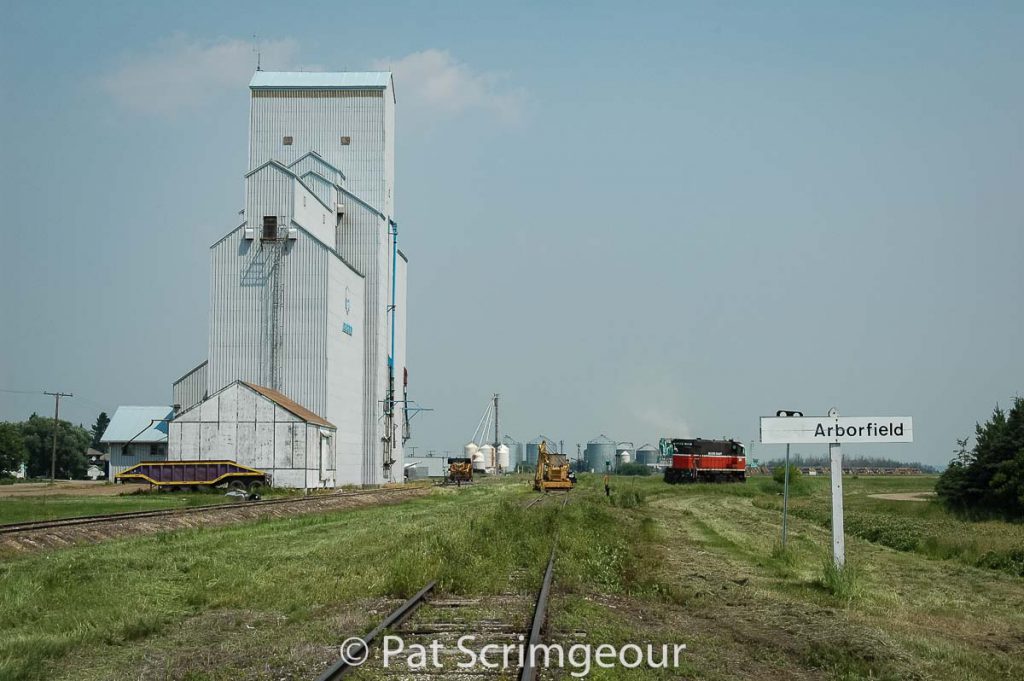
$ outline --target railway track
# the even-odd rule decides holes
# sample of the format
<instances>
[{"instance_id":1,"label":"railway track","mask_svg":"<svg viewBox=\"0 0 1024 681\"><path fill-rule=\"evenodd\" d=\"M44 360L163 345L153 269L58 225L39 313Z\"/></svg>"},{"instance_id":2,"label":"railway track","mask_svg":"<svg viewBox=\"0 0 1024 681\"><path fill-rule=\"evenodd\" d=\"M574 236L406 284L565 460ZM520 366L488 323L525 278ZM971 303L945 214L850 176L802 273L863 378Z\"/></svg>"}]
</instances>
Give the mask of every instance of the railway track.
<instances>
[{"instance_id":1,"label":"railway track","mask_svg":"<svg viewBox=\"0 0 1024 681\"><path fill-rule=\"evenodd\" d=\"M16 554L65 547L83 543L94 543L126 537L172 531L222 526L251 520L284 518L313 513L327 512L399 503L412 498L429 494L430 487L417 486L332 493L299 498L252 501L199 506L185 509L169 509L111 514L9 524L0 526L0 558Z\"/></svg>"},{"instance_id":2,"label":"railway track","mask_svg":"<svg viewBox=\"0 0 1024 681\"><path fill-rule=\"evenodd\" d=\"M415 680L450 678L538 680L541 670L528 652L545 641L557 546L557 534L534 600L511 587L523 576L521 570L510 575L508 588L498 596L470 598L434 597L435 581L428 582L421 590L390 613L368 635L347 638L341 645L342 656L320 675L316 681L336 681L343 678L404 679ZM395 654L396 644L391 642L389 648L396 659L385 661L384 649L387 635L398 636L404 651ZM478 656L474 665L468 666L471 660L465 650L481 653L489 649L486 666ZM422 661L408 653L419 648L427 652ZM558 509L564 508L570 497L566 494ZM540 497L526 506L531 507L546 497ZM428 652L439 643L439 652ZM465 642L467 634L475 638Z\"/></svg>"},{"instance_id":3,"label":"railway track","mask_svg":"<svg viewBox=\"0 0 1024 681\"><path fill-rule=\"evenodd\" d=\"M381 489L319 494L307 497L251 501L225 502L178 509L161 509L145 511L102 514L45 520L0 524L0 535L29 531L116 522L134 519L142 519L166 517L179 517L203 513L214 512L236 511L240 508L254 508L278 505L308 505L339 498L406 492L414 488L387 488Z\"/></svg>"}]
</instances>

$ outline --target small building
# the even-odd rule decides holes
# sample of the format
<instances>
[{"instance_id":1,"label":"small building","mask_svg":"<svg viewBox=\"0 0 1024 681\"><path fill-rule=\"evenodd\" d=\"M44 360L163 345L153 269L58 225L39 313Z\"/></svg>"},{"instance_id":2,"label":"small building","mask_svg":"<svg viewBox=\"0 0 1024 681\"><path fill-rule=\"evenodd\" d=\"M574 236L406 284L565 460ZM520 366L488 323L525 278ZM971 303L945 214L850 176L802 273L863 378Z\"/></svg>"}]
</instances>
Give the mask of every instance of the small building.
<instances>
[{"instance_id":1,"label":"small building","mask_svg":"<svg viewBox=\"0 0 1024 681\"><path fill-rule=\"evenodd\" d=\"M168 447L168 424L173 415L173 409L169 406L119 406L115 412L101 440L108 448L108 465L107 472L111 479L128 468L143 461L158 461L167 459Z\"/></svg>"},{"instance_id":2,"label":"small building","mask_svg":"<svg viewBox=\"0 0 1024 681\"><path fill-rule=\"evenodd\" d=\"M337 427L278 391L243 381L235 381L196 405L176 415L169 425L169 460L228 460L267 472L273 486L297 488L335 487L338 479L358 479L362 458L358 448L358 432L345 447L338 447Z\"/></svg>"}]
</instances>

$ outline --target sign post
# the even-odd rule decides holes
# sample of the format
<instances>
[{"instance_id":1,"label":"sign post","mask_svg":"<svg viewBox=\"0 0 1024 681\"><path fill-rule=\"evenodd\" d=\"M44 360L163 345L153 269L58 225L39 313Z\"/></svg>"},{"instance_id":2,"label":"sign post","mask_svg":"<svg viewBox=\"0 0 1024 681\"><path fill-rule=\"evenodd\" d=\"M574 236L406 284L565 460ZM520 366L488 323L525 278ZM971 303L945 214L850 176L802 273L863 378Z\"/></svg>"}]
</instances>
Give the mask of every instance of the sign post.
<instances>
[{"instance_id":1,"label":"sign post","mask_svg":"<svg viewBox=\"0 0 1024 681\"><path fill-rule=\"evenodd\" d=\"M842 481L842 443L907 443L913 441L912 419L908 417L840 417L838 411L833 407L825 417L794 417L788 416L760 417L761 444L787 444L787 470L789 444L828 444L830 457L832 513L833 561L839 569L845 565L845 550ZM783 536L785 542L785 509Z\"/></svg>"},{"instance_id":2,"label":"sign post","mask_svg":"<svg viewBox=\"0 0 1024 681\"><path fill-rule=\"evenodd\" d=\"M833 557L836 567L842 568L845 563L845 548L842 481L842 463L841 444L829 444L831 473L832 525Z\"/></svg>"},{"instance_id":3,"label":"sign post","mask_svg":"<svg viewBox=\"0 0 1024 681\"><path fill-rule=\"evenodd\" d=\"M790 470L790 444L786 443L786 452L784 476L784 492L783 507L782 530L782 549L786 550L787 540L788 508ZM792 411L780 410L776 412L776 417L802 417L804 413L797 411Z\"/></svg>"}]
</instances>

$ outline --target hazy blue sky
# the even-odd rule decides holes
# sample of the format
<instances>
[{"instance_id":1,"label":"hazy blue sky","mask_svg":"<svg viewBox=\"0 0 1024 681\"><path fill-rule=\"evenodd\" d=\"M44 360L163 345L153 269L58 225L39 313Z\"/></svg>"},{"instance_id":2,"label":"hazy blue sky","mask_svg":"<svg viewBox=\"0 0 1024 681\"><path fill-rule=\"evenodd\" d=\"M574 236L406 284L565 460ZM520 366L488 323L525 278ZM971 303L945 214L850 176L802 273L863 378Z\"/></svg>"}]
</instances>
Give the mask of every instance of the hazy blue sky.
<instances>
[{"instance_id":1,"label":"hazy blue sky","mask_svg":"<svg viewBox=\"0 0 1024 681\"><path fill-rule=\"evenodd\" d=\"M542 432L575 444L602 433L638 443L678 434L756 439L759 416L786 407L819 414L836 405L846 415L912 415L917 442L871 451L943 464L962 435L1024 388L1024 88L1024 3L538 3L236 2L4 2L0 16L3 230L0 389L74 391L63 412L83 424L121 404L169 404L171 381L206 357L210 244L236 225L243 198L252 33L260 36L265 70L394 68L398 103L397 210L410 267L409 354L413 397L436 410L413 421L418 451L456 449L469 437L491 392L502 392L505 431L524 441ZM0 419L52 411L49 397L2 392Z\"/></svg>"}]
</instances>

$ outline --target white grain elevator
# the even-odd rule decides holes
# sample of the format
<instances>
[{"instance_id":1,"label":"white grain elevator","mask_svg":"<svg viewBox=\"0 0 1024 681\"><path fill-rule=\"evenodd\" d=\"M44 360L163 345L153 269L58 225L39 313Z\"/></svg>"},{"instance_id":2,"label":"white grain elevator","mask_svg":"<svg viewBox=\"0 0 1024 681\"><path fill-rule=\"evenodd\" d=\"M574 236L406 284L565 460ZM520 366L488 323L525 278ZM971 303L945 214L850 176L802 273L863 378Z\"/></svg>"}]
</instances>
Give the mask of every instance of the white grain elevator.
<instances>
[{"instance_id":1,"label":"white grain elevator","mask_svg":"<svg viewBox=\"0 0 1024 681\"><path fill-rule=\"evenodd\" d=\"M253 466L255 451L277 485L298 486L372 485L402 480L404 442L407 436L405 336L406 258L397 245L398 225L394 218L395 98L391 73L285 73L257 71L251 82L249 158L242 223L211 246L211 285L208 359L174 383L175 418L169 428L169 459L233 459ZM240 409L235 393L248 396L254 390L227 389L239 382L266 390L255 394L274 403L261 421L256 409ZM320 443L309 443L310 420L319 416Z\"/></svg>"}]
</instances>

